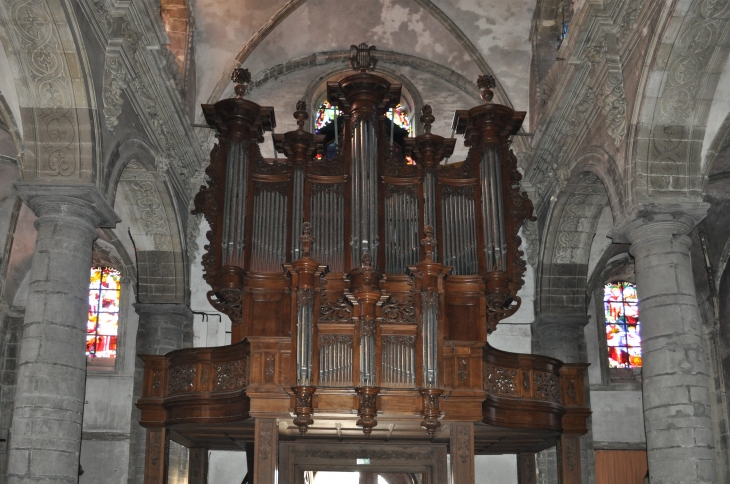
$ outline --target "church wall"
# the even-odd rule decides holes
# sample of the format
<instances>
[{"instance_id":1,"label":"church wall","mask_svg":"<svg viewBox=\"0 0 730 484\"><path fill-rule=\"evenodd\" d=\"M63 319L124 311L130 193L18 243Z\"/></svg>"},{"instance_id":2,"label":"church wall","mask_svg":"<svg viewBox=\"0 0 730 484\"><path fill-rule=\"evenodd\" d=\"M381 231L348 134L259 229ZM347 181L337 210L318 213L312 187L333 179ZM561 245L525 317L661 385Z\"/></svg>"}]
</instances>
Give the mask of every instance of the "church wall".
<instances>
[{"instance_id":1,"label":"church wall","mask_svg":"<svg viewBox=\"0 0 730 484\"><path fill-rule=\"evenodd\" d=\"M475 484L518 484L517 473L517 459L515 455L496 455L492 456L475 456Z\"/></svg>"}]
</instances>

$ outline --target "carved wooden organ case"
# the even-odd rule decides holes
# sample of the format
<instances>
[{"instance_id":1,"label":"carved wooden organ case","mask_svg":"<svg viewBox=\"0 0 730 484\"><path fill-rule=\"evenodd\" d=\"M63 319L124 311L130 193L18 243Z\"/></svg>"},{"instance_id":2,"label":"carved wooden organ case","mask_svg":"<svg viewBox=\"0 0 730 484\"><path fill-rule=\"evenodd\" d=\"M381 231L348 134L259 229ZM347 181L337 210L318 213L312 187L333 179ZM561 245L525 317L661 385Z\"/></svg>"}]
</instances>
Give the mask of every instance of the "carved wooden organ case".
<instances>
[{"instance_id":1,"label":"carved wooden organ case","mask_svg":"<svg viewBox=\"0 0 730 484\"><path fill-rule=\"evenodd\" d=\"M233 74L238 97L202 107L209 125L217 131L218 142L212 150L207 183L195 198L195 212L204 214L210 226L203 262L210 303L232 319L232 347L175 351L166 357L146 357L148 376L143 400L143 424L201 421L203 412L190 416L173 410L170 388L201 402L219 402L223 409L216 422L245 418L248 411L276 409L296 415L294 422L304 434L316 416L316 408L358 413L357 425L370 435L381 413L408 411L422 416L421 426L433 437L444 415L512 427L583 431L586 413L581 369L542 356L505 354L486 345L488 332L519 308L524 269L518 229L532 214L532 204L523 193L510 139L519 130L525 114L492 102L493 77L479 78L484 104L455 114L453 127L470 149L464 162L445 164L457 141L430 133L434 118L428 105L422 110L423 135L393 141L388 109L401 101L401 87L369 71L377 64L371 49L357 49L351 61L356 73L327 85L327 99L342 112L337 148L331 156L322 156L331 140L304 130L309 115L303 101L296 106L297 130L272 136L281 159L265 160L258 149L266 133L275 129L274 111L243 98L248 78L242 69ZM235 408L231 392L261 395L274 386L289 393L291 400L268 399L257 408L254 397ZM183 364L200 369L186 384L169 384L176 368ZM153 369L164 373L167 383L152 389ZM166 418L152 412L156 404L166 406ZM563 415L579 415L568 424ZM200 381L204 366L210 378ZM573 389L568 395L567 374Z\"/></svg>"}]
</instances>

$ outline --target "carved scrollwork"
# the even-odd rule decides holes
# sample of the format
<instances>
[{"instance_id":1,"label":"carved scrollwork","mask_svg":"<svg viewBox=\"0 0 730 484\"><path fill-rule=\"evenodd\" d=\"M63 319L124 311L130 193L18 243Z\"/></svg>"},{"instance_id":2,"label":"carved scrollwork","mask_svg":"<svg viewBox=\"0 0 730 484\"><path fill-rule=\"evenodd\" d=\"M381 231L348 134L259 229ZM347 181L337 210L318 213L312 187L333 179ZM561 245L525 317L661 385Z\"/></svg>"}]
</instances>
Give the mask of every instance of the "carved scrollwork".
<instances>
[{"instance_id":1,"label":"carved scrollwork","mask_svg":"<svg viewBox=\"0 0 730 484\"><path fill-rule=\"evenodd\" d=\"M390 298L390 303L383 306L383 322L388 323L400 323L415 324L416 320L416 309L413 303L413 294L411 293L405 301L401 302L395 297Z\"/></svg>"},{"instance_id":2,"label":"carved scrollwork","mask_svg":"<svg viewBox=\"0 0 730 484\"><path fill-rule=\"evenodd\" d=\"M558 376L549 373L541 372L534 372L534 379L535 397L543 399L560 404L559 381Z\"/></svg>"},{"instance_id":3,"label":"carved scrollwork","mask_svg":"<svg viewBox=\"0 0 730 484\"><path fill-rule=\"evenodd\" d=\"M340 343L346 345L352 346L353 339L351 335L326 334L328 335L320 335L320 345L331 345L336 343Z\"/></svg>"},{"instance_id":4,"label":"carved scrollwork","mask_svg":"<svg viewBox=\"0 0 730 484\"><path fill-rule=\"evenodd\" d=\"M169 371L168 386L168 395L191 392L194 387L194 383L197 371L194 365L180 365L171 367Z\"/></svg>"},{"instance_id":5,"label":"carved scrollwork","mask_svg":"<svg viewBox=\"0 0 730 484\"><path fill-rule=\"evenodd\" d=\"M328 298L326 289L327 279L324 277L320 277L320 303L319 322L350 322L352 318L352 310L350 306L343 295L337 299L334 303L330 302Z\"/></svg>"},{"instance_id":6,"label":"carved scrollwork","mask_svg":"<svg viewBox=\"0 0 730 484\"><path fill-rule=\"evenodd\" d=\"M311 194L315 195L319 193L333 193L339 196L343 196L344 192L344 185L341 183L311 183Z\"/></svg>"},{"instance_id":7,"label":"carved scrollwork","mask_svg":"<svg viewBox=\"0 0 730 484\"><path fill-rule=\"evenodd\" d=\"M450 185L442 185L442 196L443 198L455 196L463 197L468 200L473 201L475 197L475 190L473 185L460 185L456 186Z\"/></svg>"},{"instance_id":8,"label":"carved scrollwork","mask_svg":"<svg viewBox=\"0 0 730 484\"><path fill-rule=\"evenodd\" d=\"M387 344L396 345L402 346L410 348L415 348L416 338L415 336L401 335L389 335L381 337L383 344Z\"/></svg>"},{"instance_id":9,"label":"carved scrollwork","mask_svg":"<svg viewBox=\"0 0 730 484\"><path fill-rule=\"evenodd\" d=\"M510 396L519 396L515 383L517 374L517 370L511 369L501 368L491 365L485 365L484 388L488 394Z\"/></svg>"},{"instance_id":10,"label":"carved scrollwork","mask_svg":"<svg viewBox=\"0 0 730 484\"><path fill-rule=\"evenodd\" d=\"M227 390L239 390L245 388L247 384L247 369L246 360L237 360L224 363L214 364L214 391Z\"/></svg>"}]
</instances>

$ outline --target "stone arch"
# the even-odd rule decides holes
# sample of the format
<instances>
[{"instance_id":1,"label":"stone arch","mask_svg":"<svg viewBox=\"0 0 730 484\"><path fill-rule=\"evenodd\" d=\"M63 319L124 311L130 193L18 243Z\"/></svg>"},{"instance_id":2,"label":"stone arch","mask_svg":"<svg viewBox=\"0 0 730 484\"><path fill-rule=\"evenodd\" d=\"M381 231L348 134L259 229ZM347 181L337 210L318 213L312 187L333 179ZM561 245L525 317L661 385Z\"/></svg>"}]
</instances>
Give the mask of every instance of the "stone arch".
<instances>
[{"instance_id":1,"label":"stone arch","mask_svg":"<svg viewBox=\"0 0 730 484\"><path fill-rule=\"evenodd\" d=\"M292 13L308 0L290 0L270 17L268 21L252 36L221 75L206 103L212 104L218 101L230 84L230 74L234 68L240 67L263 41L272 32ZM431 0L412 0L426 11L444 27L464 49L482 74L495 75L476 47L457 25L437 6ZM496 95L500 102L512 108L511 103L498 79L495 91Z\"/></svg>"},{"instance_id":2,"label":"stone arch","mask_svg":"<svg viewBox=\"0 0 730 484\"><path fill-rule=\"evenodd\" d=\"M118 158L114 172L119 174L117 182L106 195L114 195L114 208L122 218L121 229L129 233L133 255L136 259L137 273L137 301L141 303L186 303L188 296L186 288L188 277L181 227L182 225L174 199L164 176L155 171L154 156L137 140L129 140L120 146Z\"/></svg>"},{"instance_id":3,"label":"stone arch","mask_svg":"<svg viewBox=\"0 0 730 484\"><path fill-rule=\"evenodd\" d=\"M542 313L558 313L585 314L587 273L590 250L600 214L608 201L608 194L600 177L592 171L585 171L585 167L578 166L555 203L546 223L544 231L544 245L538 276L538 310Z\"/></svg>"},{"instance_id":4,"label":"stone arch","mask_svg":"<svg viewBox=\"0 0 730 484\"><path fill-rule=\"evenodd\" d=\"M626 180L636 180L627 195L633 201L638 196L681 194L699 197L703 186L701 152L711 104L721 72L730 51L730 3L707 0L680 0L666 3L661 13L662 23L655 31L646 69L639 83L641 95L637 99L637 109L633 110L634 143L633 152L636 162L630 165Z\"/></svg>"},{"instance_id":5,"label":"stone arch","mask_svg":"<svg viewBox=\"0 0 730 484\"><path fill-rule=\"evenodd\" d=\"M40 0L32 3L19 0L9 0L0 4L0 40L9 59L18 99L23 135L22 174L24 181L41 180L57 183L80 182L93 183L97 175L96 164L98 155L94 140L99 139L98 126L92 114L95 108L87 59L74 14L62 0Z\"/></svg>"},{"instance_id":6,"label":"stone arch","mask_svg":"<svg viewBox=\"0 0 730 484\"><path fill-rule=\"evenodd\" d=\"M591 146L582 150L577 154L571 171L575 173L584 171L593 173L600 179L607 194L613 217L614 223L617 223L624 208L624 184L622 174L617 162L612 156L601 147L597 146Z\"/></svg>"}]
</instances>

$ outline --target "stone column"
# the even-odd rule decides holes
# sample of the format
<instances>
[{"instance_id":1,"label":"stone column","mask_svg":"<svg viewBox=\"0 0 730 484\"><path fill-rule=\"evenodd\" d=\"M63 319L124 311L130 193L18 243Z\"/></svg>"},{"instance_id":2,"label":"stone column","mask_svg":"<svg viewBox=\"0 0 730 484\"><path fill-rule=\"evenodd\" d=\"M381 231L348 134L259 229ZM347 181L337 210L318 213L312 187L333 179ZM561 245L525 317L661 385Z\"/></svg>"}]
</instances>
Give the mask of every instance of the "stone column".
<instances>
[{"instance_id":1,"label":"stone column","mask_svg":"<svg viewBox=\"0 0 730 484\"><path fill-rule=\"evenodd\" d=\"M625 230L625 236L631 243L630 253L634 258L642 327L643 381L643 399L649 468L652 484L684 484L715 483L716 468L709 390L709 368L703 339L702 322L698 307L690 258L691 239L687 235L695 225L697 217L674 213L656 215L632 222Z\"/></svg>"},{"instance_id":2,"label":"stone column","mask_svg":"<svg viewBox=\"0 0 730 484\"><path fill-rule=\"evenodd\" d=\"M475 480L474 453L474 426L473 422L452 422L450 443L451 484L474 484Z\"/></svg>"},{"instance_id":3,"label":"stone column","mask_svg":"<svg viewBox=\"0 0 730 484\"><path fill-rule=\"evenodd\" d=\"M254 465L253 484L274 484L276 481L278 458L278 426L277 419L266 418L261 420L257 418L255 422Z\"/></svg>"},{"instance_id":4,"label":"stone column","mask_svg":"<svg viewBox=\"0 0 730 484\"><path fill-rule=\"evenodd\" d=\"M38 217L35 223L37 238L31 267L28 300L24 321L18 367L8 466L8 484L61 483L77 483L84 406L86 367L85 351L89 280L93 242L96 238L96 226L112 226L119 219L97 190L89 186L64 187L21 184L17 186L20 196Z\"/></svg>"},{"instance_id":5,"label":"stone column","mask_svg":"<svg viewBox=\"0 0 730 484\"><path fill-rule=\"evenodd\" d=\"M583 363L587 361L586 345L584 329L590 320L588 314L572 313L547 313L539 315L535 325L535 332L538 340L541 344L540 354L554 358L566 363ZM588 423L589 432L583 436L569 436L580 442L579 450L580 468L572 474L574 479L576 474L583 484L592 484L595 480L594 457L590 417ZM564 482L565 476L561 476L559 471L566 469L560 467L561 456L553 449L539 453L538 459L546 461L541 467L545 475L541 481L546 484L555 484ZM586 402L590 407L590 395L586 386ZM584 381L588 382L587 374Z\"/></svg>"},{"instance_id":6,"label":"stone column","mask_svg":"<svg viewBox=\"0 0 730 484\"><path fill-rule=\"evenodd\" d=\"M136 354L151 355L163 355L171 351L183 348L184 344L185 329L193 321L193 315L190 309L182 304L149 304L135 303L134 307L139 317L136 346ZM134 404L132 410L130 436L130 461L128 483L133 484L144 484L145 456L145 450L147 446L147 431L138 424L142 413ZM144 364L140 358L136 358L135 365L133 400L135 404L141 396L144 373Z\"/></svg>"}]
</instances>

